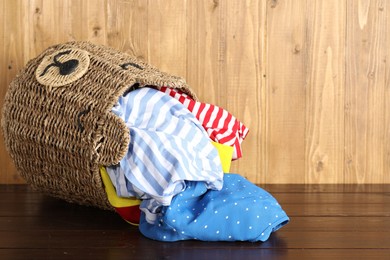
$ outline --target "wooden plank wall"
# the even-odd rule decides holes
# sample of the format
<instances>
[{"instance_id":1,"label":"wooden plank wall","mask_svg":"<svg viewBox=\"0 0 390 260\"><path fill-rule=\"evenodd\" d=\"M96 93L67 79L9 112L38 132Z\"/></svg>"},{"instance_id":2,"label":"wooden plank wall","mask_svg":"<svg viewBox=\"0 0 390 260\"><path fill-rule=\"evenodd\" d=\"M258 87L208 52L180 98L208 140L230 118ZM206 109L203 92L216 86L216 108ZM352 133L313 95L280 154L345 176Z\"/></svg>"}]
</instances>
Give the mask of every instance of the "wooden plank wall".
<instances>
[{"instance_id":1,"label":"wooden plank wall","mask_svg":"<svg viewBox=\"0 0 390 260\"><path fill-rule=\"evenodd\" d=\"M133 54L168 72L185 77L203 101L216 104L229 110L250 128L250 133L243 145L244 157L233 163L232 171L240 173L256 183L390 183L390 0L271 0L267 1L243 0L70 0L0 0L0 97L2 101L9 83L21 67L31 58L50 45L71 40L85 40L108 45ZM0 145L0 183L18 183L23 182L18 176L1 140Z\"/></svg>"}]
</instances>

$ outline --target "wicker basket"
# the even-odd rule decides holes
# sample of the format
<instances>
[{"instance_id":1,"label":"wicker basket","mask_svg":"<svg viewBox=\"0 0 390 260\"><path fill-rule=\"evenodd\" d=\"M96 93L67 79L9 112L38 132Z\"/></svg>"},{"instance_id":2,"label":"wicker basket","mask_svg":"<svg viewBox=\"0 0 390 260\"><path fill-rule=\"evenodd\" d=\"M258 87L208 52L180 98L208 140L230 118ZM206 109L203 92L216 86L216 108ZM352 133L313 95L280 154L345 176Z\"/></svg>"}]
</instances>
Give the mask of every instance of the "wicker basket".
<instances>
[{"instance_id":1,"label":"wicker basket","mask_svg":"<svg viewBox=\"0 0 390 260\"><path fill-rule=\"evenodd\" d=\"M112 113L111 109L121 95L135 86L140 87L151 85L158 87L167 86L175 88L197 99L183 79L164 73L132 56L104 46L95 45L88 42L71 42L51 47L29 62L26 66L10 84L4 103L2 118L2 126L6 146L18 170L28 183L38 190L70 202L107 209L111 209L99 172L99 167L117 164L126 153L129 142L129 132L124 122Z\"/></svg>"}]
</instances>

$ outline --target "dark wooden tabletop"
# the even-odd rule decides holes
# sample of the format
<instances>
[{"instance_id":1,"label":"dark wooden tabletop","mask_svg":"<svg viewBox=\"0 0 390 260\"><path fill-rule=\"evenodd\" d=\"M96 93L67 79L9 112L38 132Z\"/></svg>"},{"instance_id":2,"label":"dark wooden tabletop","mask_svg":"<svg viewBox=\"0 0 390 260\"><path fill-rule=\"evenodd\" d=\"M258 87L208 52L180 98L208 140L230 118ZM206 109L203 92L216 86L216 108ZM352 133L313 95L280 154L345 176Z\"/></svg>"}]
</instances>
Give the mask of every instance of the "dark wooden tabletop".
<instances>
[{"instance_id":1,"label":"dark wooden tabletop","mask_svg":"<svg viewBox=\"0 0 390 260\"><path fill-rule=\"evenodd\" d=\"M171 243L152 241L142 236L137 228L124 222L116 213L67 203L31 190L27 185L0 185L0 259L244 259L390 259L390 185L266 185L260 186L272 193L282 206L291 219L290 223L272 235L268 241L263 243L239 242L211 242L189 241Z\"/></svg>"}]
</instances>

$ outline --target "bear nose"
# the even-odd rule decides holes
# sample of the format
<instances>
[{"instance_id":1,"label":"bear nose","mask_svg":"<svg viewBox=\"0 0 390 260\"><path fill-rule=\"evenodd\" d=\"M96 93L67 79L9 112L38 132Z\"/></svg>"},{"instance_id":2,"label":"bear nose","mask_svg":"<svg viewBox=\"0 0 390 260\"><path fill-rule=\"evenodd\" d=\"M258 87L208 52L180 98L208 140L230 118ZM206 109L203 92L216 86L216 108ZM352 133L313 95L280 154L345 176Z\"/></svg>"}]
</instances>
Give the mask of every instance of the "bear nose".
<instances>
[{"instance_id":1,"label":"bear nose","mask_svg":"<svg viewBox=\"0 0 390 260\"><path fill-rule=\"evenodd\" d=\"M79 61L75 59L71 59L73 60L69 60L63 63L59 63L57 66L59 67L59 71L61 75L68 75L75 71L79 63Z\"/></svg>"}]
</instances>

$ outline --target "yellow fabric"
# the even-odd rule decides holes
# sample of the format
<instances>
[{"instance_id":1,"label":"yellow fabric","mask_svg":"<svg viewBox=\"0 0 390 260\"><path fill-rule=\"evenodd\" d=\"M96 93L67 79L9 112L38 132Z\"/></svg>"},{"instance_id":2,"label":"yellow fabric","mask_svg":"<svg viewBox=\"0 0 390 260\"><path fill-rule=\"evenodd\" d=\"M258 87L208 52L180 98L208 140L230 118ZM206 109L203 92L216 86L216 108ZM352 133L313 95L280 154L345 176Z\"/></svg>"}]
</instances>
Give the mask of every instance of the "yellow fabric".
<instances>
[{"instance_id":1,"label":"yellow fabric","mask_svg":"<svg viewBox=\"0 0 390 260\"><path fill-rule=\"evenodd\" d=\"M212 142L212 143L217 150L218 151L222 166L223 172L225 173L229 173L234 149L233 147L229 146L214 142Z\"/></svg>"},{"instance_id":2,"label":"yellow fabric","mask_svg":"<svg viewBox=\"0 0 390 260\"><path fill-rule=\"evenodd\" d=\"M138 205L142 202L135 198L125 198L117 196L115 189L105 168L106 167L100 167L100 173L104 184L108 199L111 205L116 208L126 207ZM231 162L233 153L233 147L221 144L215 142L211 142L217 150L219 154L223 171L226 173L230 171Z\"/></svg>"},{"instance_id":3,"label":"yellow fabric","mask_svg":"<svg viewBox=\"0 0 390 260\"><path fill-rule=\"evenodd\" d=\"M106 167L100 167L100 173L104 184L108 199L111 205L116 208L126 207L138 205L142 202L141 201L135 198L125 198L117 196L115 189L105 168Z\"/></svg>"}]
</instances>

